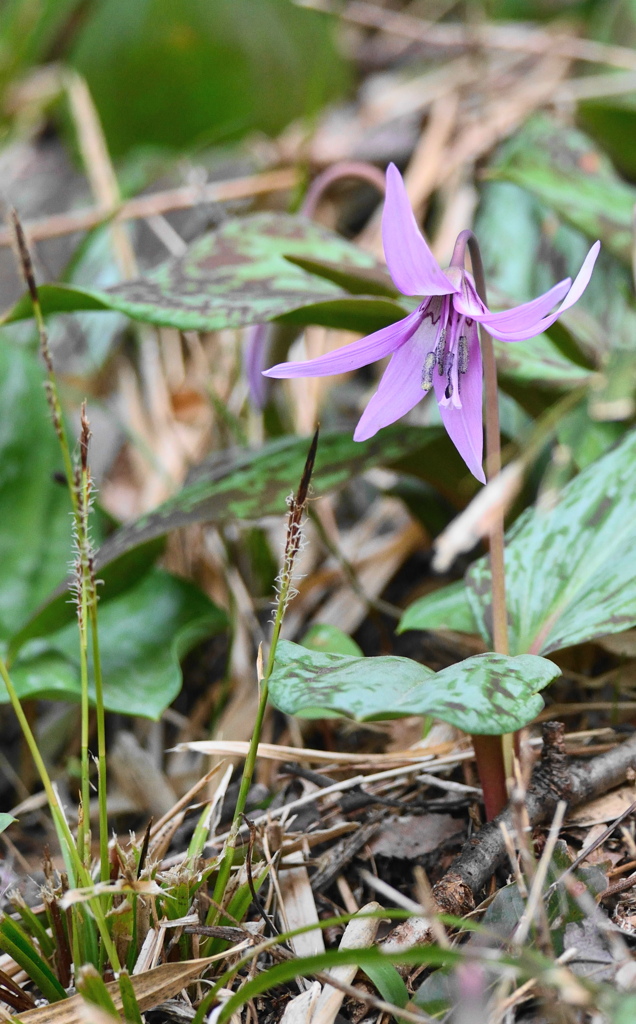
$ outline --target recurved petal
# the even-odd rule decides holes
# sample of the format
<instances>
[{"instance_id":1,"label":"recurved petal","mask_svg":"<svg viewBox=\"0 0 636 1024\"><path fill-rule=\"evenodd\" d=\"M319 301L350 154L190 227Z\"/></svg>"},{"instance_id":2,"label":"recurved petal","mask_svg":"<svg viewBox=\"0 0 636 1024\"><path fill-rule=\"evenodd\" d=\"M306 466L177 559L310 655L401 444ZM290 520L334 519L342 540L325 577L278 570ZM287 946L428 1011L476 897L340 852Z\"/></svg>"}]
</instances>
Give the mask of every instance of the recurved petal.
<instances>
[{"instance_id":1,"label":"recurved petal","mask_svg":"<svg viewBox=\"0 0 636 1024\"><path fill-rule=\"evenodd\" d=\"M403 319L365 337L340 348L335 351L311 360L281 363L263 372L266 377L287 378L333 375L355 370L378 360L399 349L413 334L422 318L421 312L417 310Z\"/></svg>"},{"instance_id":2,"label":"recurved petal","mask_svg":"<svg viewBox=\"0 0 636 1024\"><path fill-rule=\"evenodd\" d=\"M406 295L440 295L453 293L457 290L439 266L417 226L401 175L396 166L392 163L387 167L386 178L387 186L382 221L382 234L385 257L392 279L399 290Z\"/></svg>"},{"instance_id":3,"label":"recurved petal","mask_svg":"<svg viewBox=\"0 0 636 1024\"><path fill-rule=\"evenodd\" d=\"M588 284L600 249L600 243L598 240L589 251L578 274L563 301L556 311L523 327L516 330L508 326L493 325L492 320L485 325L491 334L498 339L511 342L525 340L536 336L546 330L557 320L559 316L578 301Z\"/></svg>"},{"instance_id":4,"label":"recurved petal","mask_svg":"<svg viewBox=\"0 0 636 1024\"><path fill-rule=\"evenodd\" d=\"M368 404L358 424L354 434L354 440L363 441L373 436L382 428L396 421L410 411L425 395L421 385L424 359L434 340L434 333L429 324L423 324L420 328L393 356L381 380L378 388Z\"/></svg>"},{"instance_id":5,"label":"recurved petal","mask_svg":"<svg viewBox=\"0 0 636 1024\"><path fill-rule=\"evenodd\" d=\"M452 441L471 472L480 482L485 483L485 476L482 465L483 452L482 399L482 362L477 327L473 324L468 337L468 354L467 371L459 377L461 408L441 404L446 386L446 378L434 372L434 386L443 423Z\"/></svg>"},{"instance_id":6,"label":"recurved petal","mask_svg":"<svg viewBox=\"0 0 636 1024\"><path fill-rule=\"evenodd\" d=\"M453 299L454 307L466 316L472 317L482 323L487 327L493 326L500 330L522 330L526 327L534 325L537 321L548 313L567 293L572 282L568 277L554 286L548 291L535 299L508 310L492 313L487 310L483 312L477 309L474 302L465 302L458 297Z\"/></svg>"}]
</instances>

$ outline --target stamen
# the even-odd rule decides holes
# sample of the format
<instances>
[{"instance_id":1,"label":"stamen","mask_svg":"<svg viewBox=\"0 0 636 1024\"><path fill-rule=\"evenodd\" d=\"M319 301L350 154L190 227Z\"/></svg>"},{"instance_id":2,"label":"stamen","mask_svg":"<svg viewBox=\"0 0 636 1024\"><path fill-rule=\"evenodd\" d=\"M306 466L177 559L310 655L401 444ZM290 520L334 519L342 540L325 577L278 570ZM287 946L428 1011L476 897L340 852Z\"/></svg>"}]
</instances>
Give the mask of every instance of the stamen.
<instances>
[{"instance_id":1,"label":"stamen","mask_svg":"<svg viewBox=\"0 0 636 1024\"><path fill-rule=\"evenodd\" d=\"M430 391L433 385L433 373L436 360L436 356L435 352L431 351L426 355L423 367L421 381L421 388L426 394Z\"/></svg>"},{"instance_id":2,"label":"stamen","mask_svg":"<svg viewBox=\"0 0 636 1024\"><path fill-rule=\"evenodd\" d=\"M463 374L467 373L468 361L468 345L466 336L462 335L459 339L458 346L458 368L460 373Z\"/></svg>"},{"instance_id":3,"label":"stamen","mask_svg":"<svg viewBox=\"0 0 636 1024\"><path fill-rule=\"evenodd\" d=\"M451 381L451 376L454 359L454 355L451 351L448 356L447 366L446 370L447 384L445 391L445 398L450 399L453 394L453 385Z\"/></svg>"},{"instance_id":4,"label":"stamen","mask_svg":"<svg viewBox=\"0 0 636 1024\"><path fill-rule=\"evenodd\" d=\"M439 337L435 352L436 361L439 375L444 376L445 350L445 346L447 330L445 326L441 331Z\"/></svg>"}]
</instances>

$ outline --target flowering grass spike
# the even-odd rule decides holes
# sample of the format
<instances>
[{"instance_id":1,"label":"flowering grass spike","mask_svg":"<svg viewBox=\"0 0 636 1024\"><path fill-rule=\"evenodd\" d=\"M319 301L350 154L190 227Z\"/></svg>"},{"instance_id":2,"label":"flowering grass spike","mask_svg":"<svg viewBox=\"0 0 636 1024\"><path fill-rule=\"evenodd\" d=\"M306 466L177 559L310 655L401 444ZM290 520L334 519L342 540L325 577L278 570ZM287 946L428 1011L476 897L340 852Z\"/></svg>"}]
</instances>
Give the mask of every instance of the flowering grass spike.
<instances>
[{"instance_id":1,"label":"flowering grass spike","mask_svg":"<svg viewBox=\"0 0 636 1024\"><path fill-rule=\"evenodd\" d=\"M482 324L492 336L505 342L527 340L543 332L580 298L588 283L600 248L600 241L592 246L574 282L568 277L537 298L507 311L491 313L479 298L472 275L463 268L469 231L459 234L450 265L444 272L438 265L417 226L401 176L393 163L387 168L387 188L381 228L386 261L395 286L406 296L424 296L417 309L400 321L326 355L307 361L279 364L264 372L266 376L280 378L331 375L352 371L391 354L392 358L357 427L353 439L363 441L410 411L429 391L434 390L445 428L472 474L483 483L482 362L477 325Z\"/></svg>"}]
</instances>

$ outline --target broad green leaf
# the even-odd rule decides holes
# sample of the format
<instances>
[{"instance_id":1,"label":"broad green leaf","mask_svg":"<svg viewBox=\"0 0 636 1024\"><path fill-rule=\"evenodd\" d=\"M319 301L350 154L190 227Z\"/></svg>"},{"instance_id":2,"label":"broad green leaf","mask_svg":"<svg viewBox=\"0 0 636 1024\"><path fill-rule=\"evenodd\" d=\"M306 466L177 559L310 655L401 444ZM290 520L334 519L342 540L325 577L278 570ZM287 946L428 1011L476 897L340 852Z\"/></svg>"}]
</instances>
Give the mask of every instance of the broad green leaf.
<instances>
[{"instance_id":1,"label":"broad green leaf","mask_svg":"<svg viewBox=\"0 0 636 1024\"><path fill-rule=\"evenodd\" d=\"M583 133L541 114L531 118L506 146L505 157L489 173L522 186L590 238L599 238L612 253L629 265L631 258L632 234L632 212L636 198L636 188L622 181L614 169L609 158Z\"/></svg>"},{"instance_id":2,"label":"broad green leaf","mask_svg":"<svg viewBox=\"0 0 636 1024\"><path fill-rule=\"evenodd\" d=\"M472 734L501 734L518 730L529 723L543 707L543 701L538 692L560 674L560 669L549 661L529 655L511 658L495 654L478 655L437 673L407 658L393 657L362 658L313 652L287 641L280 641L277 647L274 670L270 679L270 700L282 712L313 718L347 716L359 721L370 721L417 715L431 715Z\"/></svg>"},{"instance_id":3,"label":"broad green leaf","mask_svg":"<svg viewBox=\"0 0 636 1024\"><path fill-rule=\"evenodd\" d=\"M634 572L636 547L636 433L633 429L617 447L588 467L565 487L552 509L530 508L522 515L507 536L505 560L510 649L513 654L544 654L603 635L622 631L636 624L636 578ZM466 576L471 605L482 635L490 642L491 600L490 573L486 559L481 559L470 568Z\"/></svg>"},{"instance_id":4,"label":"broad green leaf","mask_svg":"<svg viewBox=\"0 0 636 1024\"><path fill-rule=\"evenodd\" d=\"M110 599L118 596L138 581L149 571L164 547L164 538L159 538L127 551L99 570L100 585L99 590L100 607L102 608ZM13 659L21 647L30 639L47 635L61 628L75 617L75 611L69 599L68 580L64 578L53 594L49 593L46 600L16 633L10 637L8 646L9 652L9 661ZM69 568L67 563L63 569Z\"/></svg>"},{"instance_id":5,"label":"broad green leaf","mask_svg":"<svg viewBox=\"0 0 636 1024\"><path fill-rule=\"evenodd\" d=\"M159 570L152 570L139 583L99 607L99 634L105 705L108 710L157 719L177 695L181 686L180 660L197 642L223 629L226 624L226 615L190 583ZM80 696L79 658L76 625L72 623L43 640L32 641L23 648L11 671L12 679L20 698L45 697L49 699L78 700ZM0 701L8 701L6 690L0 686Z\"/></svg>"},{"instance_id":6,"label":"broad green leaf","mask_svg":"<svg viewBox=\"0 0 636 1024\"><path fill-rule=\"evenodd\" d=\"M309 304L275 318L282 323L300 326L310 324L358 332L362 334L374 332L403 318L413 310L406 299L401 299L399 303L383 297L353 296L345 298Z\"/></svg>"},{"instance_id":7,"label":"broad green leaf","mask_svg":"<svg viewBox=\"0 0 636 1024\"><path fill-rule=\"evenodd\" d=\"M346 290L323 277L308 273L285 256L318 258L337 263L343 271L348 267L377 271L382 269L374 258L341 237L303 217L277 213L262 213L226 221L220 228L195 241L182 256L164 262L136 280L101 289L60 285L43 285L40 292L44 314L77 310L112 309L144 322L186 330L212 330L265 322L284 315L292 323L314 322L356 328L359 317L363 330L396 321L409 311L387 297L352 298ZM10 323L32 315L32 304L27 294L4 316L4 322Z\"/></svg>"},{"instance_id":8,"label":"broad green leaf","mask_svg":"<svg viewBox=\"0 0 636 1024\"><path fill-rule=\"evenodd\" d=\"M308 272L333 282L352 294L373 295L380 295L390 297L402 297L385 269L379 263L374 267L344 267L339 264L323 260L306 258L289 255L286 259Z\"/></svg>"},{"instance_id":9,"label":"broad green leaf","mask_svg":"<svg viewBox=\"0 0 636 1024\"><path fill-rule=\"evenodd\" d=\"M237 450L218 454L196 469L183 489L152 512L123 527L104 543L97 553L96 564L99 575L107 581L106 591L115 596L135 574L137 562L145 568L156 551L152 545L174 529L196 522L224 523L233 520L256 521L267 515L283 515L287 509L286 498L297 486L304 467L309 443L306 438L287 437L267 444L256 450ZM409 454L418 453L418 459L425 463L427 452L437 444L443 431L436 429L398 426L385 429L368 442L354 442L349 432L332 431L321 434L312 482L316 494L323 494L345 485L355 475L377 465L389 465ZM11 640L13 654L27 639L48 634L74 617L65 588L55 591Z\"/></svg>"},{"instance_id":10,"label":"broad green leaf","mask_svg":"<svg viewBox=\"0 0 636 1024\"><path fill-rule=\"evenodd\" d=\"M400 621L397 632L400 633L411 629L426 630L447 629L465 633L478 633L479 628L469 600L466 584L461 580L435 591L420 598L407 608Z\"/></svg>"},{"instance_id":11,"label":"broad green leaf","mask_svg":"<svg viewBox=\"0 0 636 1024\"><path fill-rule=\"evenodd\" d=\"M0 342L0 402L2 409L0 440L0 561L2 567L2 585L0 589L0 640L9 637L38 606L66 574L72 549L71 503L66 485L57 482L54 473L63 471L63 463L58 442L51 423L43 385L43 373L35 359L27 350L11 345L4 338Z\"/></svg>"},{"instance_id":12,"label":"broad green leaf","mask_svg":"<svg viewBox=\"0 0 636 1024\"><path fill-rule=\"evenodd\" d=\"M345 90L350 73L336 45L331 19L315 11L303 10L288 0L133 0L102 0L82 8L82 16L54 38L54 45L71 47L66 59L87 78L113 155L119 156L138 147L179 149L190 154L204 144L223 142L258 131L275 137L290 121L315 114L324 103L334 100ZM140 83L152 84L152 88L140 88Z\"/></svg>"},{"instance_id":13,"label":"broad green leaf","mask_svg":"<svg viewBox=\"0 0 636 1024\"><path fill-rule=\"evenodd\" d=\"M316 623L309 628L302 638L301 645L307 649L319 652L345 655L362 656L363 652L357 643L346 633L335 626L325 623Z\"/></svg>"},{"instance_id":14,"label":"broad green leaf","mask_svg":"<svg viewBox=\"0 0 636 1024\"><path fill-rule=\"evenodd\" d=\"M0 812L0 832L5 831L10 825L18 820L10 814L6 812Z\"/></svg>"},{"instance_id":15,"label":"broad green leaf","mask_svg":"<svg viewBox=\"0 0 636 1024\"><path fill-rule=\"evenodd\" d=\"M213 457L194 471L182 491L150 513L121 529L103 545L96 557L99 570L117 557L142 543L194 522L212 522L218 524L232 520L254 521L268 515L282 515L286 510L286 498L298 484L304 467L309 443L306 438L286 437L266 444L260 449L225 452ZM343 486L354 476L378 465L390 465L407 454L425 450L436 443L440 433L438 429L397 426L384 430L367 442L354 442L349 432L333 431L321 433L312 480L314 492L321 495Z\"/></svg>"}]
</instances>

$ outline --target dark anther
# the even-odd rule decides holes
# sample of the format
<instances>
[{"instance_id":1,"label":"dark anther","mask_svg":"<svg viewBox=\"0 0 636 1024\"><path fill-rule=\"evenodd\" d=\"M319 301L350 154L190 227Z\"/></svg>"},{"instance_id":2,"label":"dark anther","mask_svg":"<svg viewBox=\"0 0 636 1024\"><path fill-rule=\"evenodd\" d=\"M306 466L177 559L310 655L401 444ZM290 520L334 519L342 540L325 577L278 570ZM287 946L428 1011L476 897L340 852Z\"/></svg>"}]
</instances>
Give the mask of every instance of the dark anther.
<instances>
[{"instance_id":1,"label":"dark anther","mask_svg":"<svg viewBox=\"0 0 636 1024\"><path fill-rule=\"evenodd\" d=\"M436 358L439 376L444 376L445 351L446 333L447 333L446 328L442 328L436 348Z\"/></svg>"},{"instance_id":2,"label":"dark anther","mask_svg":"<svg viewBox=\"0 0 636 1024\"><path fill-rule=\"evenodd\" d=\"M461 335L459 339L458 346L458 368L460 373L462 374L466 373L468 365L468 348L466 336Z\"/></svg>"},{"instance_id":3,"label":"dark anther","mask_svg":"<svg viewBox=\"0 0 636 1024\"><path fill-rule=\"evenodd\" d=\"M436 359L436 353L432 351L426 355L422 372L421 383L422 390L426 393L430 391L433 385L433 375Z\"/></svg>"}]
</instances>

